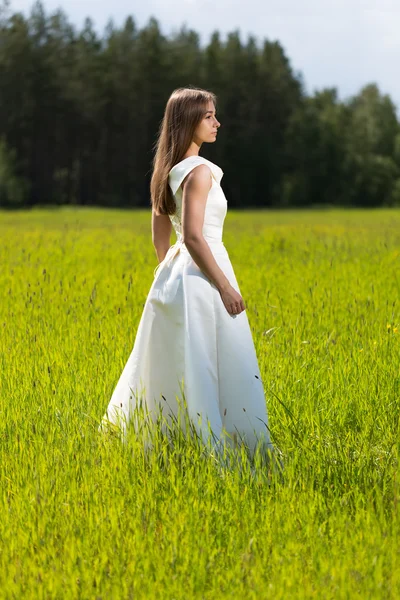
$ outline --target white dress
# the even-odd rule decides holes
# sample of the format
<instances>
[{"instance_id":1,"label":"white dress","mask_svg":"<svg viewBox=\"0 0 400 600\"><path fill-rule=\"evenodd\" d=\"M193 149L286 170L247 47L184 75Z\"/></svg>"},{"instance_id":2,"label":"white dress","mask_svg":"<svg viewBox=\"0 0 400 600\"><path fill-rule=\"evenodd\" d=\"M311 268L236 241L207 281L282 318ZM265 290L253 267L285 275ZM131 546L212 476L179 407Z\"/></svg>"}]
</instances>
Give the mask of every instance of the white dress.
<instances>
[{"instance_id":1,"label":"white dress","mask_svg":"<svg viewBox=\"0 0 400 600\"><path fill-rule=\"evenodd\" d=\"M189 156L178 163L170 170L169 181L177 206L176 215L170 216L178 241L170 247L164 259L156 268L154 280L149 291L138 328L133 348L115 388L99 429L105 424L112 423L125 431L128 421L136 422L132 412L139 401L154 421L160 408L169 424L180 414L183 429L185 429L181 412L183 393L189 419L202 439L211 440L214 447L224 441L233 447L243 442L253 451L260 440L271 449L266 401L253 340L246 311L233 316L228 313L217 288L203 273L194 261L182 240L181 212L182 206L182 181L196 165L205 164L209 166L212 176L212 185L207 200L202 233L220 267L235 290L240 291L228 253L222 240L224 219L227 213L227 201L220 184L224 172L217 165L200 156Z\"/></svg>"}]
</instances>

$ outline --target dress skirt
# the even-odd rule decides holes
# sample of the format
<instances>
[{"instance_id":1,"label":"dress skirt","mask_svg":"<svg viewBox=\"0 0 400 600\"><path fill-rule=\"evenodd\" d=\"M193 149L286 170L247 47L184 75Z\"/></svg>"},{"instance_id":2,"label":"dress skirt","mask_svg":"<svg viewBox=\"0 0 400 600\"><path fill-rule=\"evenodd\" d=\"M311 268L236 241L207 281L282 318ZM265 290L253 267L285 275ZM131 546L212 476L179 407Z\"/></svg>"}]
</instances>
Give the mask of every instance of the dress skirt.
<instances>
[{"instance_id":1,"label":"dress skirt","mask_svg":"<svg viewBox=\"0 0 400 600\"><path fill-rule=\"evenodd\" d=\"M182 429L186 429L185 422L181 420L183 401L192 426L205 442L210 440L213 446L226 442L230 445L245 443L253 452L258 442L271 447L265 396L255 349L246 311L233 316L228 313L217 288L203 273L194 261L184 243L179 240L169 250L165 258L158 267L145 303L132 350L114 390L100 427L110 423L120 426L124 432L130 420L137 422L132 417L139 402L154 421L161 412L169 424L179 416ZM226 247L222 241L209 239L208 243L217 263L235 289L240 291Z\"/></svg>"}]
</instances>

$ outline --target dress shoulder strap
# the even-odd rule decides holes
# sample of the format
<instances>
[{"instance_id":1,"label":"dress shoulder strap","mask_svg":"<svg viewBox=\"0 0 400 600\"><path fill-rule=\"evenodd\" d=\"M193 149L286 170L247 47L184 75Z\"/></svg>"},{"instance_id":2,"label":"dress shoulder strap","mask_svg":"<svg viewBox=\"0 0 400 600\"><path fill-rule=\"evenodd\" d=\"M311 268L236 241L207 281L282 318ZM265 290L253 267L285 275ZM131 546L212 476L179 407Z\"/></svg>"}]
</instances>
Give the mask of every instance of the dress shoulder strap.
<instances>
[{"instance_id":1,"label":"dress shoulder strap","mask_svg":"<svg viewBox=\"0 0 400 600\"><path fill-rule=\"evenodd\" d=\"M212 175L217 182L220 183L223 173L222 169L204 157L198 156L190 156L176 164L169 172L168 182L174 195L175 195L182 182L191 170L200 164L205 164L210 168Z\"/></svg>"}]
</instances>

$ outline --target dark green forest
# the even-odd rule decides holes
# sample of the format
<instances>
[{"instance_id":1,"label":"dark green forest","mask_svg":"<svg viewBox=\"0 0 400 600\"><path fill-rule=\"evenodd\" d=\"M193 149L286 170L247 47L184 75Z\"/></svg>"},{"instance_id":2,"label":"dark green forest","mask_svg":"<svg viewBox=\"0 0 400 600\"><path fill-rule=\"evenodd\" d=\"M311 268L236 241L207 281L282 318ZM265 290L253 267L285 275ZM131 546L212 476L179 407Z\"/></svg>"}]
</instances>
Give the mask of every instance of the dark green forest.
<instances>
[{"instance_id":1,"label":"dark green forest","mask_svg":"<svg viewBox=\"0 0 400 600\"><path fill-rule=\"evenodd\" d=\"M311 96L305 93L302 75L294 71L282 45L265 37L260 45L252 35L243 44L239 31L228 33L224 42L216 29L203 48L198 33L183 26L175 35L164 35L156 18L151 18L143 29L138 28L133 17L128 17L120 29L109 23L102 34L98 34L90 18L79 31L62 11L47 15L42 3L35 3L29 16L13 12L7 4L0 5L0 207L24 207L62 204L131 207L150 207L149 187L155 143L166 102L173 89L187 85L203 87L217 93L217 113L221 126L217 143L202 146L201 154L219 165L224 171L222 186L231 207L340 206L400 206L400 128L395 105L389 96L381 93L376 84L369 83L355 96L341 101L336 87L317 91Z\"/></svg>"}]
</instances>

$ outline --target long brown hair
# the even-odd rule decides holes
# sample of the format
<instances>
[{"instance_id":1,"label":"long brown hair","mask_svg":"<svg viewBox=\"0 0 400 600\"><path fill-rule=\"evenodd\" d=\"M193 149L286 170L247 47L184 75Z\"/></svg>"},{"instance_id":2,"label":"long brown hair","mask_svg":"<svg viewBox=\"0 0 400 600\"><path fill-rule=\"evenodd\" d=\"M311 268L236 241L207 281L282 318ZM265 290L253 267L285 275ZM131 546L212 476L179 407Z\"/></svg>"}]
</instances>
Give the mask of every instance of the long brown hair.
<instances>
[{"instance_id":1,"label":"long brown hair","mask_svg":"<svg viewBox=\"0 0 400 600\"><path fill-rule=\"evenodd\" d=\"M176 209L175 201L171 190L168 184L168 175L173 166L182 160L192 141L196 128L201 121L208 103L212 101L216 108L216 95L212 92L199 88L186 87L175 89L168 99L155 146L155 154L153 160L153 173L151 178L150 189L151 203L157 214L174 214Z\"/></svg>"}]
</instances>

